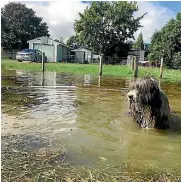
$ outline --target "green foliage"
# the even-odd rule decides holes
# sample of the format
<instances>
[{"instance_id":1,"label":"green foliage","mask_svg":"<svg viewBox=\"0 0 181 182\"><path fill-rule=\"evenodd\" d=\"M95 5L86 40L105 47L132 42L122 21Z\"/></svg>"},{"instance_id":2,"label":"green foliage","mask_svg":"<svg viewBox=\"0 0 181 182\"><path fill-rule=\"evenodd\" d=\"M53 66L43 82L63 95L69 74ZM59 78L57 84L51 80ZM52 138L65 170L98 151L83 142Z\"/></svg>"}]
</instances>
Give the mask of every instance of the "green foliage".
<instances>
[{"instance_id":1,"label":"green foliage","mask_svg":"<svg viewBox=\"0 0 181 182\"><path fill-rule=\"evenodd\" d=\"M1 34L2 47L6 49L10 49L25 48L27 45L27 41L34 38L42 36L49 36L48 31L48 27L46 23L42 22L42 18L36 16L34 11L32 9L28 8L23 4L20 3L10 2L1 9L1 27L2 25Z\"/></svg>"},{"instance_id":2,"label":"green foliage","mask_svg":"<svg viewBox=\"0 0 181 182\"><path fill-rule=\"evenodd\" d=\"M176 67L181 67L181 52L177 52L179 53L175 53L173 57L173 66Z\"/></svg>"},{"instance_id":3,"label":"green foliage","mask_svg":"<svg viewBox=\"0 0 181 182\"><path fill-rule=\"evenodd\" d=\"M74 26L78 42L88 46L88 48L96 53L103 53L104 55L109 54L115 54L120 51L121 47L127 50L126 46L130 45L126 41L129 39L134 38L134 34L138 29L141 25L140 24L140 20L145 16L143 15L135 19L133 15L138 9L137 3L135 2L118 1L112 2L107 2L93 2L90 8L87 7L84 11L84 13L80 13L80 19L75 21L75 25Z\"/></svg>"},{"instance_id":4,"label":"green foliage","mask_svg":"<svg viewBox=\"0 0 181 182\"><path fill-rule=\"evenodd\" d=\"M144 49L144 44L143 37L142 33L140 33L137 39L137 40L133 46L133 48L138 49Z\"/></svg>"},{"instance_id":5,"label":"green foliage","mask_svg":"<svg viewBox=\"0 0 181 182\"><path fill-rule=\"evenodd\" d=\"M178 13L175 19L171 19L160 31L156 31L153 35L151 40L150 53L148 56L150 61L157 61L161 59L162 56L164 59L164 64L168 67L172 67L177 66L175 67L181 66L181 60L180 56L181 50L181 13Z\"/></svg>"},{"instance_id":6,"label":"green foliage","mask_svg":"<svg viewBox=\"0 0 181 182\"><path fill-rule=\"evenodd\" d=\"M68 47L72 47L76 49L77 48L80 46L82 46L84 45L81 45L81 44L78 40L77 36L73 35L74 36L69 37L69 39L68 39L66 44L67 44ZM86 46L84 46L84 47L85 47Z\"/></svg>"}]
</instances>

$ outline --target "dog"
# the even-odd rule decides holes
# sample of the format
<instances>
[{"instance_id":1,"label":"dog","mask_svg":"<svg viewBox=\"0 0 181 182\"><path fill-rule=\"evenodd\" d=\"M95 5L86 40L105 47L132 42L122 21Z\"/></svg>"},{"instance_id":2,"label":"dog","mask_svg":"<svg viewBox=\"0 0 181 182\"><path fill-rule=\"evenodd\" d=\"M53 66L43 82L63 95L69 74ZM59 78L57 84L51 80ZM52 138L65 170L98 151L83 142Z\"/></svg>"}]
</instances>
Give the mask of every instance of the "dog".
<instances>
[{"instance_id":1,"label":"dog","mask_svg":"<svg viewBox=\"0 0 181 182\"><path fill-rule=\"evenodd\" d=\"M170 111L169 102L167 97L164 92L160 89L157 80L151 77L143 77L142 79L137 81L130 84L128 94L127 92L127 97L129 101L130 108L131 114L133 117L134 121L138 123L141 128L150 128L165 129L169 128L169 123L168 123L170 115Z\"/></svg>"}]
</instances>

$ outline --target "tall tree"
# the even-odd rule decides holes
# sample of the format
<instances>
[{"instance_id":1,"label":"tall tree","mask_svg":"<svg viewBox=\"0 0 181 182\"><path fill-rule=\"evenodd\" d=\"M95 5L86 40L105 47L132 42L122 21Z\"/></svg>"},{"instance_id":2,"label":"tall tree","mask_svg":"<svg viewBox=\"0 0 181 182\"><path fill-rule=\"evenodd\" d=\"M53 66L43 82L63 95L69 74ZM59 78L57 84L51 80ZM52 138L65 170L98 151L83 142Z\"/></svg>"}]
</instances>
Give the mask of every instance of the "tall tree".
<instances>
[{"instance_id":1,"label":"tall tree","mask_svg":"<svg viewBox=\"0 0 181 182\"><path fill-rule=\"evenodd\" d=\"M28 8L23 4L19 3L11 2L4 6L4 8L1 8L1 16L2 20L1 23L2 27L1 32L1 43L3 48L8 49L25 48L27 45L27 41L34 38L42 36L49 36L49 34L48 27L46 23L42 21L42 18L35 15L35 11L32 10L34 9Z\"/></svg>"},{"instance_id":2,"label":"tall tree","mask_svg":"<svg viewBox=\"0 0 181 182\"><path fill-rule=\"evenodd\" d=\"M144 49L144 45L143 36L141 32L138 36L137 40L133 46L133 48L138 49Z\"/></svg>"},{"instance_id":3,"label":"tall tree","mask_svg":"<svg viewBox=\"0 0 181 182\"><path fill-rule=\"evenodd\" d=\"M168 67L176 67L181 66L181 56L180 58L181 52L181 13L178 13L175 19L171 19L161 30L154 33L151 40L150 53L148 56L149 60L153 61L160 60L162 56L164 59L164 64Z\"/></svg>"},{"instance_id":4,"label":"tall tree","mask_svg":"<svg viewBox=\"0 0 181 182\"><path fill-rule=\"evenodd\" d=\"M150 54L149 52L148 57L149 61L153 62L156 61L160 60L161 58L162 56L163 58L162 46L162 42L161 44L162 38L162 32L160 31L155 31L153 35L152 36L151 40L151 44L149 48Z\"/></svg>"},{"instance_id":5,"label":"tall tree","mask_svg":"<svg viewBox=\"0 0 181 182\"><path fill-rule=\"evenodd\" d=\"M140 21L144 16L144 15L136 18L132 15L137 11L138 11L138 7L136 2L117 1L113 2L93 2L89 8L87 7L84 11L84 13L79 13L80 19L75 21L75 30L78 41L82 43L83 45L87 45L89 49L95 52L105 54L109 51L107 50L112 50L111 53L114 54L116 53L116 50L120 49L122 45L124 45L128 39L134 38L133 34L137 31L140 26L141 28Z\"/></svg>"}]
</instances>

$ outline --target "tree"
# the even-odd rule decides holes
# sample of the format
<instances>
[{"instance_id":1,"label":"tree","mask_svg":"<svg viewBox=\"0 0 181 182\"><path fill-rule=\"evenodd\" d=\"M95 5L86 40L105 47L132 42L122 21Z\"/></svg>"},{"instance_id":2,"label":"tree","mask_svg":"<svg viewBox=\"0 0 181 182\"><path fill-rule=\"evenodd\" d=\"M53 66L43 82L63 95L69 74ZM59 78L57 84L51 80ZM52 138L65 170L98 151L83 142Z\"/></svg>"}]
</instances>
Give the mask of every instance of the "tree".
<instances>
[{"instance_id":1,"label":"tree","mask_svg":"<svg viewBox=\"0 0 181 182\"><path fill-rule=\"evenodd\" d=\"M27 8L24 4L12 2L4 6L4 8L1 8L1 16L2 20L1 23L2 27L1 32L1 39L2 47L6 49L10 49L25 48L27 45L27 41L41 36L49 36L48 31L48 27L46 23L42 22L42 18L36 16L34 11L32 10L34 9Z\"/></svg>"},{"instance_id":2,"label":"tree","mask_svg":"<svg viewBox=\"0 0 181 182\"><path fill-rule=\"evenodd\" d=\"M69 38L66 43L68 47L72 47L76 49L77 48L81 45L79 43L76 36L74 35L70 37Z\"/></svg>"},{"instance_id":3,"label":"tree","mask_svg":"<svg viewBox=\"0 0 181 182\"><path fill-rule=\"evenodd\" d=\"M161 42L162 38L162 32L160 31L155 31L155 32L152 36L151 40L151 44L149 48L150 54L149 52L148 57L149 61L153 62L156 61L160 60L163 55Z\"/></svg>"},{"instance_id":4,"label":"tree","mask_svg":"<svg viewBox=\"0 0 181 182\"><path fill-rule=\"evenodd\" d=\"M84 45L87 45L89 49L96 53L100 53L106 55L111 49L111 54L115 54L117 49L121 49L122 45L125 45L128 39L134 38L133 34L137 31L140 26L141 28L140 21L144 16L144 14L136 19L133 15L138 9L137 3L135 2L118 1L112 2L102 2L93 2L89 8L87 7L84 11L84 13L79 13L80 19L75 21L74 27L78 41Z\"/></svg>"},{"instance_id":5,"label":"tree","mask_svg":"<svg viewBox=\"0 0 181 182\"><path fill-rule=\"evenodd\" d=\"M133 48L138 49L144 49L144 45L143 36L141 32L138 36L137 40L133 46Z\"/></svg>"},{"instance_id":6,"label":"tree","mask_svg":"<svg viewBox=\"0 0 181 182\"><path fill-rule=\"evenodd\" d=\"M55 41L60 43L64 43L64 41L63 37L58 38L60 39L57 38L53 39Z\"/></svg>"},{"instance_id":7,"label":"tree","mask_svg":"<svg viewBox=\"0 0 181 182\"><path fill-rule=\"evenodd\" d=\"M65 38L61 37L59 38L59 42L64 43L64 39Z\"/></svg>"},{"instance_id":8,"label":"tree","mask_svg":"<svg viewBox=\"0 0 181 182\"><path fill-rule=\"evenodd\" d=\"M181 57L180 59L181 51L181 13L178 13L175 19L172 19L169 21L167 23L161 30L154 33L151 40L150 53L148 56L149 58L149 60L153 61L160 60L163 56L164 60L164 63L166 66L171 68L175 66L176 67L177 67L181 66Z\"/></svg>"}]
</instances>

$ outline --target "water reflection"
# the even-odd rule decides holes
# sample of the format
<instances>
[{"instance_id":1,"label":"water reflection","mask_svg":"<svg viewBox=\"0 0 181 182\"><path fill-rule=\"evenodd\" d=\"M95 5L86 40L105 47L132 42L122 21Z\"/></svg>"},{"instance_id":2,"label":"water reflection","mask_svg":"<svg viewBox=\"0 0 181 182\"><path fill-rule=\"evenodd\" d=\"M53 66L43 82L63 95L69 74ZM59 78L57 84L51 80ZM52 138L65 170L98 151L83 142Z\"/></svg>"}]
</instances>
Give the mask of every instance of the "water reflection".
<instances>
[{"instance_id":1,"label":"water reflection","mask_svg":"<svg viewBox=\"0 0 181 182\"><path fill-rule=\"evenodd\" d=\"M131 118L126 115L128 108L125 97L128 86L134 80L129 80L112 77L96 77L89 75L77 76L70 74L59 74L55 72L33 72L17 71L16 73L12 73L11 77L14 85L24 84L34 89L33 92L24 93L27 97L31 97L42 102L35 106L23 108L29 112L19 113L24 118L20 120L16 118L18 114L13 112L14 118L9 118L9 113L3 113L2 127L5 135L9 132L32 133L37 133L51 138L51 145L53 149L58 149L61 143L65 146L69 152L69 158L77 164L82 164L93 165L100 161L100 157L104 157L109 161L116 163L133 163L138 167L144 168L144 164L152 165L157 167L161 170L164 166L169 167L180 162L181 156L180 142L181 132L149 130L142 130L133 122ZM181 109L180 100L181 87L177 85L163 83L162 88L168 96L172 110L178 114L176 115L181 117ZM21 123L21 129L14 127L13 123ZM3 81L7 84L6 77L3 77ZM4 99L3 103L8 105Z\"/></svg>"},{"instance_id":2,"label":"water reflection","mask_svg":"<svg viewBox=\"0 0 181 182\"><path fill-rule=\"evenodd\" d=\"M85 75L84 76L84 86L89 86L91 83L91 76L87 74Z\"/></svg>"}]
</instances>

